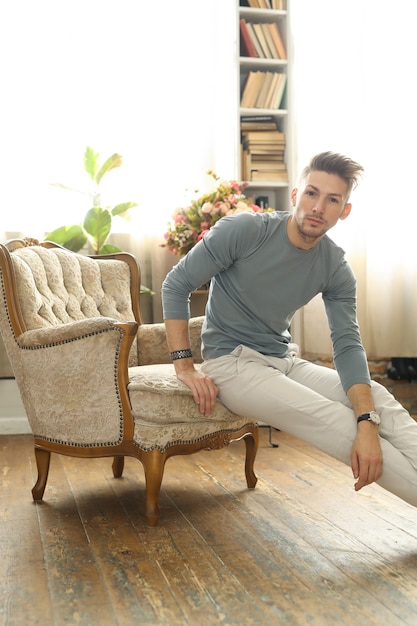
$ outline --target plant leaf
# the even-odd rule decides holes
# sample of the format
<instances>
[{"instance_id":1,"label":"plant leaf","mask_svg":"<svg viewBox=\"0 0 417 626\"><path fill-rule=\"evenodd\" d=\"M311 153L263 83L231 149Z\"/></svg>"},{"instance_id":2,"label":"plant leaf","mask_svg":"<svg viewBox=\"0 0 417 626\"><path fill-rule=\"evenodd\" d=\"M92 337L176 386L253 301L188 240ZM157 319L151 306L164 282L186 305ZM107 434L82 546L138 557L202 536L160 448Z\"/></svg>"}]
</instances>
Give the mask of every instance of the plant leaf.
<instances>
[{"instance_id":1,"label":"plant leaf","mask_svg":"<svg viewBox=\"0 0 417 626\"><path fill-rule=\"evenodd\" d=\"M125 215L129 209L133 207L139 205L135 202L126 202L116 205L111 211L112 215L115 216L117 215L123 217L127 217L127 215Z\"/></svg>"},{"instance_id":2,"label":"plant leaf","mask_svg":"<svg viewBox=\"0 0 417 626\"><path fill-rule=\"evenodd\" d=\"M154 295L155 292L148 287L143 285L140 285L140 294L143 295Z\"/></svg>"},{"instance_id":3,"label":"plant leaf","mask_svg":"<svg viewBox=\"0 0 417 626\"><path fill-rule=\"evenodd\" d=\"M94 179L97 185L98 185L105 174L118 167L122 166L122 158L120 154L115 153L110 157L109 157L96 173Z\"/></svg>"},{"instance_id":4,"label":"plant leaf","mask_svg":"<svg viewBox=\"0 0 417 626\"><path fill-rule=\"evenodd\" d=\"M48 233L45 237L46 240L52 241L67 248L68 249L74 252L80 251L85 245L87 241L87 238L81 225L75 225L71 226L63 226Z\"/></svg>"},{"instance_id":5,"label":"plant leaf","mask_svg":"<svg viewBox=\"0 0 417 626\"><path fill-rule=\"evenodd\" d=\"M98 168L98 163L99 153L95 153L91 147L87 147L84 154L84 168L92 180L94 181Z\"/></svg>"},{"instance_id":6,"label":"plant leaf","mask_svg":"<svg viewBox=\"0 0 417 626\"><path fill-rule=\"evenodd\" d=\"M93 207L86 214L83 225L84 229L88 234L88 238L96 254L100 251L107 239L111 231L112 217L109 210L98 207Z\"/></svg>"},{"instance_id":7,"label":"plant leaf","mask_svg":"<svg viewBox=\"0 0 417 626\"><path fill-rule=\"evenodd\" d=\"M110 254L120 252L122 252L122 250L116 246L115 246L111 244L104 244L100 249L98 253L99 254Z\"/></svg>"}]
</instances>

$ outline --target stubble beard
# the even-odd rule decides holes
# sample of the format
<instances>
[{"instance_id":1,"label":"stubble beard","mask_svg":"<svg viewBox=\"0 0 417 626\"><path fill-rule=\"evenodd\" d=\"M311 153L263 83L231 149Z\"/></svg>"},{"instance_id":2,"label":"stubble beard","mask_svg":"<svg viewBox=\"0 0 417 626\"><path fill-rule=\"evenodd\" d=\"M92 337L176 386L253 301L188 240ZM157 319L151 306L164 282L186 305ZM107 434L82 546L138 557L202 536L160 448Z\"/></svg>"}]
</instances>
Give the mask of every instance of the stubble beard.
<instances>
[{"instance_id":1,"label":"stubble beard","mask_svg":"<svg viewBox=\"0 0 417 626\"><path fill-rule=\"evenodd\" d=\"M317 240L322 238L327 231L324 223L320 230L305 225L306 219L305 217L301 222L296 220L297 231L301 239L307 243L312 244L316 242Z\"/></svg>"}]
</instances>

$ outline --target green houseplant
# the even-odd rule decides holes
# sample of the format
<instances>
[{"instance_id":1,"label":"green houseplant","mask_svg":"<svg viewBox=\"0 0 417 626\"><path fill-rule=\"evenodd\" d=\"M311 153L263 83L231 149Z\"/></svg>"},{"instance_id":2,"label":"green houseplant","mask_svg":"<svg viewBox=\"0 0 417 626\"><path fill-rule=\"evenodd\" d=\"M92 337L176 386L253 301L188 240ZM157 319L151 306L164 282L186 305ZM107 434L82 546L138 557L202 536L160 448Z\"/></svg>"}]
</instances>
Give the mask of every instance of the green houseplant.
<instances>
[{"instance_id":1,"label":"green houseplant","mask_svg":"<svg viewBox=\"0 0 417 626\"><path fill-rule=\"evenodd\" d=\"M137 202L125 202L111 207L107 206L103 207L99 190L100 183L108 173L122 165L122 158L120 154L114 153L100 165L99 156L91 147L87 147L84 153L84 169L93 182L93 189L87 192L76 189L60 183L54 183L54 186L71 191L90 195L92 207L87 211L82 223L62 226L48 233L45 238L63 246L74 252L80 251L87 245L91 248L92 254L99 255L120 252L121 249L107 242L111 232L114 217L118 216L125 219L130 219L129 209L137 206ZM141 285L141 294L151 294L155 293L148 287Z\"/></svg>"},{"instance_id":2,"label":"green houseplant","mask_svg":"<svg viewBox=\"0 0 417 626\"><path fill-rule=\"evenodd\" d=\"M130 219L129 211L132 207L137 206L137 202L125 202L112 207L102 205L101 195L99 191L99 186L104 177L123 164L121 155L115 153L108 158L100 165L99 156L91 147L87 147L84 154L84 168L93 183L93 189L88 192L78 190L59 183L54 183L54 185L70 191L86 194L90 196L92 206L87 212L82 223L62 226L45 235L47 239L63 246L75 252L80 251L84 246L89 245L93 254L104 254L121 251L119 248L106 242L111 234L113 217L119 216L125 219Z\"/></svg>"}]
</instances>

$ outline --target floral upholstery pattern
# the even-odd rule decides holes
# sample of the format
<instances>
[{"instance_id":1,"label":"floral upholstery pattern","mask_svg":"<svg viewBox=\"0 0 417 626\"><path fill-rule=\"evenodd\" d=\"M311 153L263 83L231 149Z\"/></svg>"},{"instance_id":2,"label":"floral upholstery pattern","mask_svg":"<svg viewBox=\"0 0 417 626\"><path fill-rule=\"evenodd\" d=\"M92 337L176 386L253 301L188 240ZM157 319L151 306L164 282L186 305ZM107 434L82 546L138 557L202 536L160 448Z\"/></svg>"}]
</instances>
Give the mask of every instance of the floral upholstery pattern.
<instances>
[{"instance_id":1,"label":"floral upholstery pattern","mask_svg":"<svg viewBox=\"0 0 417 626\"><path fill-rule=\"evenodd\" d=\"M117 368L122 331L117 321L135 321L131 303L129 266L120 260L94 259L62 249L31 246L16 249L12 255L17 293L25 330L17 338L13 333L8 319L3 282L0 317L1 331L15 374L30 424L35 436L42 439L78 446L114 445L121 441L123 434L123 417L117 383ZM198 440L218 431L225 431L243 427L249 420L232 414L219 402L210 418L201 416L188 388L176 378L174 366L170 363L164 324L140 324L129 356L128 389L134 423L134 442L143 450L164 449L177 443ZM196 363L201 362L200 337L204 316L189 321L191 345Z\"/></svg>"},{"instance_id":2,"label":"floral upholstery pattern","mask_svg":"<svg viewBox=\"0 0 417 626\"><path fill-rule=\"evenodd\" d=\"M25 325L28 330L46 327L53 327L88 318L105 317L117 320L135 320L131 305L129 268L125 262L103 259L98 262L94 259L59 248L48 249L39 246L15 249L13 259L18 296ZM130 364L137 364L137 349L136 344L132 351Z\"/></svg>"},{"instance_id":3,"label":"floral upholstery pattern","mask_svg":"<svg viewBox=\"0 0 417 626\"><path fill-rule=\"evenodd\" d=\"M139 308L140 269L134 257L125 253L93 258L74 253L54 244L27 239L10 241L0 245L0 331L33 433L38 477L32 491L34 500L42 500L48 476L51 453L88 457L113 456L113 476L122 476L125 455L135 457L143 463L146 486L145 508L148 525L155 526L159 519L158 500L166 459L177 454L189 454L202 449L218 449L237 439L244 439L246 445L245 472L247 486L252 489L257 481L253 468L258 442L257 422L231 413L218 401L213 414L206 418L200 414L189 389L176 378L174 366L170 363L164 324L142 324ZM197 366L201 361L200 337L204 316L189 320L190 341Z\"/></svg>"}]
</instances>

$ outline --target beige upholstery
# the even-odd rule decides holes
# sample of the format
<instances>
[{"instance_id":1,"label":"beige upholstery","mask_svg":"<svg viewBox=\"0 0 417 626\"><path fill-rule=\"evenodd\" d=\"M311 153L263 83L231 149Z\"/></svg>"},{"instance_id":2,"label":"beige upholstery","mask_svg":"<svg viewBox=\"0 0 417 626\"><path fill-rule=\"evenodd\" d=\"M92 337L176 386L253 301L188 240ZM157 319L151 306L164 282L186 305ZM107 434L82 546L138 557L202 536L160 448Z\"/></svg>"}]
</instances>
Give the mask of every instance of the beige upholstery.
<instances>
[{"instance_id":1,"label":"beige upholstery","mask_svg":"<svg viewBox=\"0 0 417 626\"><path fill-rule=\"evenodd\" d=\"M75 254L50 242L39 243L32 240L14 240L0 246L0 329L35 439L35 451L38 468L38 480L32 492L35 499L42 499L47 480L51 452L83 457L114 456L113 474L121 477L124 456L136 456L144 464L146 487L146 516L150 526L159 522L158 499L166 459L176 454L188 454L204 448L216 449L243 437L246 443L245 477L249 487L255 487L256 479L253 470L258 434L257 423L231 413L219 402L211 417L201 416L188 388L176 378L174 368L169 362L164 324L141 324L139 305L140 270L134 257L125 253L96 257ZM190 335L196 360L201 362L200 335L202 321L202 317L190 320Z\"/></svg>"}]
</instances>

